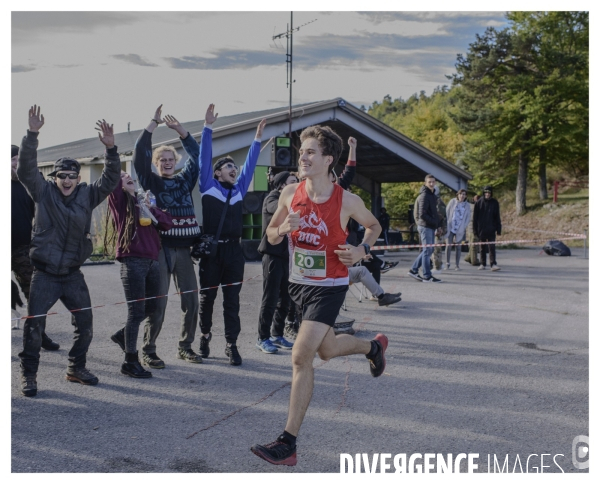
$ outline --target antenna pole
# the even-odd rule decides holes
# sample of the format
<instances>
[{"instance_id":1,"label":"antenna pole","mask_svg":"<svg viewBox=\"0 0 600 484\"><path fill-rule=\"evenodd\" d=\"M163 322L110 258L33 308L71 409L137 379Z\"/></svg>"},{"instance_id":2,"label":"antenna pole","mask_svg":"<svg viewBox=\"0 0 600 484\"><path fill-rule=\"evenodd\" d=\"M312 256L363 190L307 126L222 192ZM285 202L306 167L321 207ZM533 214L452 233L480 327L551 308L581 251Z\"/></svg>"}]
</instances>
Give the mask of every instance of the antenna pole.
<instances>
[{"instance_id":1,"label":"antenna pole","mask_svg":"<svg viewBox=\"0 0 600 484\"><path fill-rule=\"evenodd\" d=\"M293 71L293 10L290 14L290 40L289 69L290 76L289 85L289 132L288 134L291 140L292 134L292 101Z\"/></svg>"}]
</instances>

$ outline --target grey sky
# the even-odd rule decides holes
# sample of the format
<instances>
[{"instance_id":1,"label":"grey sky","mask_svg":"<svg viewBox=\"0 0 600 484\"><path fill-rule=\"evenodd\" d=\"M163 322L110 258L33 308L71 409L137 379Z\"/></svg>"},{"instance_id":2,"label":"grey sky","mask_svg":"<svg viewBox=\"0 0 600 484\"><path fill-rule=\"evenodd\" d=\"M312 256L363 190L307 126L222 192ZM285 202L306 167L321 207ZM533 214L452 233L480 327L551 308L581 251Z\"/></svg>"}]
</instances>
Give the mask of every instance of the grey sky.
<instances>
[{"instance_id":1,"label":"grey sky","mask_svg":"<svg viewBox=\"0 0 600 484\"><path fill-rule=\"evenodd\" d=\"M214 101L220 114L226 115L286 105L288 100L285 69L285 40L272 41L272 35L286 31L290 12L12 12L12 139L17 145L26 128L27 109L34 103L41 105L47 121L39 140L41 148L93 136L95 121L101 117L115 124L115 131L125 131L129 121L133 130L144 127L158 104L164 103L164 112L175 115L181 122L202 119L207 105ZM465 53L470 43L489 26L502 27L506 25L505 12L294 12L294 27L315 20L294 35L294 104L340 97L359 106L381 100L386 95L405 98L422 90L431 93L436 86L450 83L444 75L453 73L457 53Z\"/></svg>"}]
</instances>

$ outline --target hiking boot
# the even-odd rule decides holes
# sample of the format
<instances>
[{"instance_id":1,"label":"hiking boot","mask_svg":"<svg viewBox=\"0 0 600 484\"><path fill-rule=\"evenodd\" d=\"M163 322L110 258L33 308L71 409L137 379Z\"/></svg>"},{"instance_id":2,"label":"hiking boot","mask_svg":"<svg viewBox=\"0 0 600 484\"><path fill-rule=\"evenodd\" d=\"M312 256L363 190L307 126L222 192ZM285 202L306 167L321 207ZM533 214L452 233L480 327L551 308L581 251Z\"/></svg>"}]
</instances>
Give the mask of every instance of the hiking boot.
<instances>
[{"instance_id":1,"label":"hiking boot","mask_svg":"<svg viewBox=\"0 0 600 484\"><path fill-rule=\"evenodd\" d=\"M378 301L378 305L381 306L387 306L398 302L401 301L401 297L395 294L385 293L382 298L381 297Z\"/></svg>"},{"instance_id":2,"label":"hiking boot","mask_svg":"<svg viewBox=\"0 0 600 484\"><path fill-rule=\"evenodd\" d=\"M290 323L286 322L284 330L284 337L288 338L289 339L294 339L298 336L298 331L294 323Z\"/></svg>"},{"instance_id":3,"label":"hiking boot","mask_svg":"<svg viewBox=\"0 0 600 484\"><path fill-rule=\"evenodd\" d=\"M143 353L142 356L142 362L149 367L155 369L164 369L165 365L164 361L158 357L156 353L149 354Z\"/></svg>"},{"instance_id":4,"label":"hiking boot","mask_svg":"<svg viewBox=\"0 0 600 484\"><path fill-rule=\"evenodd\" d=\"M500 267L495 264L491 266L491 271L497 271L501 270Z\"/></svg>"},{"instance_id":5,"label":"hiking boot","mask_svg":"<svg viewBox=\"0 0 600 484\"><path fill-rule=\"evenodd\" d=\"M95 376L87 369L84 367L80 368L69 368L67 371L66 378L68 381L80 383L84 385L98 385L99 379Z\"/></svg>"},{"instance_id":6,"label":"hiking boot","mask_svg":"<svg viewBox=\"0 0 600 484\"><path fill-rule=\"evenodd\" d=\"M263 352L269 354L273 354L278 352L278 350L276 346L274 346L270 339L266 338L268 339L263 340L259 339L258 340L256 344L256 347Z\"/></svg>"},{"instance_id":7,"label":"hiking boot","mask_svg":"<svg viewBox=\"0 0 600 484\"><path fill-rule=\"evenodd\" d=\"M202 358L208 358L210 351L209 344L212 338L212 332L209 332L209 334L208 339L201 335L200 342L199 353Z\"/></svg>"},{"instance_id":8,"label":"hiking boot","mask_svg":"<svg viewBox=\"0 0 600 484\"><path fill-rule=\"evenodd\" d=\"M291 350L293 346L293 343L286 340L284 337L280 336L272 336L270 339L271 342L275 347L283 349Z\"/></svg>"},{"instance_id":9,"label":"hiking boot","mask_svg":"<svg viewBox=\"0 0 600 484\"><path fill-rule=\"evenodd\" d=\"M388 338L384 334L378 333L373 341L375 342L378 347L378 350L376 354L370 358L366 355L370 363L370 371L373 377L378 377L384 372L386 364L385 356L385 352L387 348L388 344Z\"/></svg>"},{"instance_id":10,"label":"hiking boot","mask_svg":"<svg viewBox=\"0 0 600 484\"><path fill-rule=\"evenodd\" d=\"M126 352L125 345L125 337L124 333L126 329L122 328L109 337L115 343L119 345L123 352Z\"/></svg>"},{"instance_id":11,"label":"hiking boot","mask_svg":"<svg viewBox=\"0 0 600 484\"><path fill-rule=\"evenodd\" d=\"M192 349L185 349L180 347L177 351L176 355L178 359L181 359L191 363L202 363L202 357L194 352Z\"/></svg>"},{"instance_id":12,"label":"hiking boot","mask_svg":"<svg viewBox=\"0 0 600 484\"><path fill-rule=\"evenodd\" d=\"M121 369L121 373L128 376L135 378L152 378L152 373L144 369L141 365L138 358L138 352L133 353L125 353L125 360L122 364Z\"/></svg>"},{"instance_id":13,"label":"hiking boot","mask_svg":"<svg viewBox=\"0 0 600 484\"><path fill-rule=\"evenodd\" d=\"M37 393L37 386L36 375L21 375L21 394L27 397L34 397Z\"/></svg>"},{"instance_id":14,"label":"hiking boot","mask_svg":"<svg viewBox=\"0 0 600 484\"><path fill-rule=\"evenodd\" d=\"M60 347L60 345L51 340L45 333L42 333L42 342L41 347L46 350L49 351L57 351Z\"/></svg>"},{"instance_id":15,"label":"hiking boot","mask_svg":"<svg viewBox=\"0 0 600 484\"><path fill-rule=\"evenodd\" d=\"M254 454L272 464L277 465L295 466L297 464L296 445L292 446L282 440L282 435L275 441L265 445L255 445L251 447L251 450Z\"/></svg>"},{"instance_id":16,"label":"hiking boot","mask_svg":"<svg viewBox=\"0 0 600 484\"><path fill-rule=\"evenodd\" d=\"M432 276L428 277L430 278L422 278L423 282L432 282L439 283L443 282L441 280L436 278Z\"/></svg>"},{"instance_id":17,"label":"hiking boot","mask_svg":"<svg viewBox=\"0 0 600 484\"><path fill-rule=\"evenodd\" d=\"M479 265L478 271L479 270L484 270L486 269L485 265Z\"/></svg>"},{"instance_id":18,"label":"hiking boot","mask_svg":"<svg viewBox=\"0 0 600 484\"><path fill-rule=\"evenodd\" d=\"M424 281L423 280L423 278L419 275L418 271L413 271L412 269L410 270L409 270L407 274L411 277L420 282Z\"/></svg>"},{"instance_id":19,"label":"hiking boot","mask_svg":"<svg viewBox=\"0 0 600 484\"><path fill-rule=\"evenodd\" d=\"M242 359L235 344L229 344L229 342L226 346L225 351L226 356L228 356L230 360L230 365L236 366L240 366L242 363Z\"/></svg>"}]
</instances>

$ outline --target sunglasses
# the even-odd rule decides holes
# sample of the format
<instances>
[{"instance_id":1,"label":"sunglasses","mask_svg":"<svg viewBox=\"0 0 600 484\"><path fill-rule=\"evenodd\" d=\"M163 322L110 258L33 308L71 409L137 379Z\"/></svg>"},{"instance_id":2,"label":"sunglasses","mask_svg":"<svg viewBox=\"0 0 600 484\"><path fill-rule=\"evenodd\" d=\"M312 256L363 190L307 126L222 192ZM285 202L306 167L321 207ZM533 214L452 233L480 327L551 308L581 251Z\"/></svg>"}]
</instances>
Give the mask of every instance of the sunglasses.
<instances>
[{"instance_id":1,"label":"sunglasses","mask_svg":"<svg viewBox=\"0 0 600 484\"><path fill-rule=\"evenodd\" d=\"M233 169L235 169L237 171L239 170L238 166L232 163L228 163L224 165L223 164L222 168Z\"/></svg>"},{"instance_id":2,"label":"sunglasses","mask_svg":"<svg viewBox=\"0 0 600 484\"><path fill-rule=\"evenodd\" d=\"M72 180L76 180L77 179L79 175L75 173L73 174L62 173L58 173L57 172L56 177L62 180L66 179L68 178Z\"/></svg>"}]
</instances>

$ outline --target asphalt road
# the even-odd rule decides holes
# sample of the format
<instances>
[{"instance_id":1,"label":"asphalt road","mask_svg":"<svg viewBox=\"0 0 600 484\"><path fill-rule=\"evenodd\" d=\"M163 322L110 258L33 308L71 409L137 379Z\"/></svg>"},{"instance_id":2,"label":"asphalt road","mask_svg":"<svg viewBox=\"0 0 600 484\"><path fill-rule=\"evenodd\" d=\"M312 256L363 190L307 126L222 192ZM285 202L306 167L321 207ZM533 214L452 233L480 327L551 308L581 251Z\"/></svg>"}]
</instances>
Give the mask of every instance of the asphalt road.
<instances>
[{"instance_id":1,"label":"asphalt road","mask_svg":"<svg viewBox=\"0 0 600 484\"><path fill-rule=\"evenodd\" d=\"M589 435L588 260L582 258L582 249L573 249L573 257L548 257L537 249L499 250L500 272L480 271L464 262L462 272L443 271L441 284L418 283L405 275L417 252L390 253L386 258L401 264L381 278L385 290L402 293L402 303L385 308L347 295L348 313L356 319L357 337L368 339L383 331L390 339L384 376L372 379L364 356L341 357L325 363L315 358L315 391L298 439L298 465L293 468L270 465L250 453L251 444L272 442L285 426L291 374L290 351L268 356L255 348L262 281L260 277L245 283L241 292L242 332L238 342L244 365L232 368L225 357L220 294L216 302L211 356L198 366L175 358L180 324L179 297L171 297L157 351L168 367L154 371L152 380L134 380L118 373L124 354L108 337L125 323L126 308L122 305L94 309L94 337L88 355L88 368L100 378L100 384L90 388L64 380L72 332L69 314L49 316L46 332L62 346L58 352L42 351L36 398L25 398L19 392L19 351L22 344L21 331L12 331L11 376L12 472L197 472L304 472L335 473L340 471L340 454L372 454L478 453L478 472L487 472L488 455L503 463L507 457L510 471L518 456L524 470L529 455L528 471L540 468L540 454L546 454L544 472L583 472L572 465L572 440L579 435ZM111 304L124 299L118 264L83 267L94 305ZM260 262L246 264L245 278L261 274Z\"/></svg>"}]
</instances>

